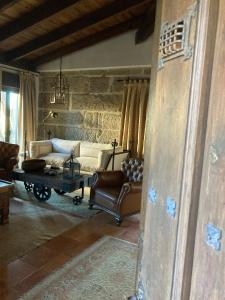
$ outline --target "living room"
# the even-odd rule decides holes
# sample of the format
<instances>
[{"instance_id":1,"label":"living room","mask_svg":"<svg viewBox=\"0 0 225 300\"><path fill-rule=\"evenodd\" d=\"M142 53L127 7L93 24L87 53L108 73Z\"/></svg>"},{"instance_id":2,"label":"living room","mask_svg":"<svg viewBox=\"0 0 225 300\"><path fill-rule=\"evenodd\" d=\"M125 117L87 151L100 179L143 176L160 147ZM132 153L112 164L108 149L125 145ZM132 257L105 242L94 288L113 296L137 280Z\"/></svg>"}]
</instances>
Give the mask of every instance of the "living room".
<instances>
[{"instance_id":1,"label":"living room","mask_svg":"<svg viewBox=\"0 0 225 300\"><path fill-rule=\"evenodd\" d=\"M224 136L225 126L225 95L224 91L225 71L225 2L209 0L158 0L63 0L1 0L0 5L0 84L1 88L0 111L0 209L1 216L0 235L0 299L66 299L199 300L224 300L225 264L224 238L225 148Z\"/></svg>"},{"instance_id":2,"label":"living room","mask_svg":"<svg viewBox=\"0 0 225 300\"><path fill-rule=\"evenodd\" d=\"M135 282L140 215L145 125L151 70L152 26L142 41L135 42L140 24L140 16L144 17L146 7L151 13L155 6L149 1L131 1L118 5L113 1L100 1L94 5L92 1L67 1L50 8L46 15L40 16L40 8L47 8L51 1L43 1L39 4L20 0L1 7L2 26L8 29L9 35L2 38L1 89L0 114L1 121L0 138L0 150L2 155L0 171L0 178L2 185L11 182L8 186L1 186L1 212L2 224L0 228L1 240L5 242L0 245L0 299L39 298L51 297L60 299L66 295L71 299L118 299L135 295ZM64 38L56 38L58 45L57 52L49 41L45 43L44 52L35 39L44 38L44 32L35 35L38 26L46 27L48 22L52 25L47 31L52 33L54 23L69 15L71 23L75 21L85 27L81 30L80 25L74 26L73 34L66 33ZM78 273L74 273L57 288L57 295L50 290L41 296L38 292L51 277L64 272L63 278L68 271L69 264L72 270L75 265ZM89 34L89 26L99 26L96 21L87 21L91 16L103 26L97 30L104 35L100 39L94 36L82 46L71 40L78 48L65 44L66 38ZM106 187L99 187L101 171L109 176ZM23 54L19 52L31 41L38 47ZM17 22L22 31L10 29ZM72 279L73 283L65 292L64 288ZM93 259L94 264L88 268L85 264ZM109 192L104 204L102 193ZM111 201L107 197L116 198L114 208ZM72 16L70 9L80 14ZM79 270L86 268L86 275ZM13 60L8 59L14 51ZM23 27L29 19L29 26ZM27 37L30 31L32 38ZM23 16L23 22L18 20ZM96 253L100 259L95 259ZM133 185L127 181L134 181Z\"/></svg>"}]
</instances>

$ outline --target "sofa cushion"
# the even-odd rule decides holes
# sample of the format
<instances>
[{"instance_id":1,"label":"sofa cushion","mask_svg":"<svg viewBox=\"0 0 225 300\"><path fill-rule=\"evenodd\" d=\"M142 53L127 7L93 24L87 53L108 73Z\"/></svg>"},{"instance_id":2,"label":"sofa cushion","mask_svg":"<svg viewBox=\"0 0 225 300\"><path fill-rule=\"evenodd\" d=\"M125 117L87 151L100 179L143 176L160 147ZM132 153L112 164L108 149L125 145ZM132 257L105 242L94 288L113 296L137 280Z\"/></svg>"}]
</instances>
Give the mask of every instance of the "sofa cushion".
<instances>
[{"instance_id":1,"label":"sofa cushion","mask_svg":"<svg viewBox=\"0 0 225 300\"><path fill-rule=\"evenodd\" d=\"M47 144L40 144L39 147L39 156L40 154L44 155L50 153L52 150L52 145L49 143L45 143Z\"/></svg>"},{"instance_id":2,"label":"sofa cushion","mask_svg":"<svg viewBox=\"0 0 225 300\"><path fill-rule=\"evenodd\" d=\"M49 153L48 155L40 157L40 159L44 159L45 160L47 165L51 165L57 167L63 167L63 163L68 159L70 158L70 154L60 153Z\"/></svg>"},{"instance_id":3,"label":"sofa cushion","mask_svg":"<svg viewBox=\"0 0 225 300\"><path fill-rule=\"evenodd\" d=\"M38 158L38 157L47 155L47 154L52 152L52 144L51 140L44 140L42 141L31 141L30 144L30 158Z\"/></svg>"},{"instance_id":4,"label":"sofa cushion","mask_svg":"<svg viewBox=\"0 0 225 300\"><path fill-rule=\"evenodd\" d=\"M98 159L94 157L78 157L74 160L78 162L79 162L81 166L81 170L84 171L89 172L93 172L97 170L98 168Z\"/></svg>"},{"instance_id":5,"label":"sofa cushion","mask_svg":"<svg viewBox=\"0 0 225 300\"><path fill-rule=\"evenodd\" d=\"M92 143L89 142L81 142L80 145L80 157L93 157L98 158L99 152L101 150L105 150L112 149L112 148L111 144Z\"/></svg>"},{"instance_id":6,"label":"sofa cushion","mask_svg":"<svg viewBox=\"0 0 225 300\"><path fill-rule=\"evenodd\" d=\"M53 152L58 153L71 154L73 153L75 157L80 156L80 141L65 140L56 138L54 138L50 141L52 142Z\"/></svg>"}]
</instances>

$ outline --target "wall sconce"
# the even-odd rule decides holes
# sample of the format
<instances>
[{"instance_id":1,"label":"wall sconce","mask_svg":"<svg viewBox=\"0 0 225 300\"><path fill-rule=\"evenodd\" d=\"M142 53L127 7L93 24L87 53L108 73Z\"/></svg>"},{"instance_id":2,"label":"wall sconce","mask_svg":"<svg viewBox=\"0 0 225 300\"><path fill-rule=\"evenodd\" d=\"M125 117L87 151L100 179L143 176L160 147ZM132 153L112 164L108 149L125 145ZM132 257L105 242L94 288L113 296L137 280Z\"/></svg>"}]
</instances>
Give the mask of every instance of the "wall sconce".
<instances>
[{"instance_id":1,"label":"wall sconce","mask_svg":"<svg viewBox=\"0 0 225 300\"><path fill-rule=\"evenodd\" d=\"M49 118L54 119L58 118L58 113L51 110L50 110L48 114L47 113L47 117L46 115L42 121L43 127L43 134L45 140L45 121Z\"/></svg>"}]
</instances>

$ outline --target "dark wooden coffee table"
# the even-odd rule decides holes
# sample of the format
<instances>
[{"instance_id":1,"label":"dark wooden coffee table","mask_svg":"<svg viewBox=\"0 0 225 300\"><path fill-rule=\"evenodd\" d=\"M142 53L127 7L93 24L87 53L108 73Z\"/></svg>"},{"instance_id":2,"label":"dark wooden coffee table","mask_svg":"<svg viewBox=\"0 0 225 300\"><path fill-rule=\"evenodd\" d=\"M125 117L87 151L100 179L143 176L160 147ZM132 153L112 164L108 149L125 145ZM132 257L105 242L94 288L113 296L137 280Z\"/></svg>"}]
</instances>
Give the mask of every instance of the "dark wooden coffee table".
<instances>
[{"instance_id":1,"label":"dark wooden coffee table","mask_svg":"<svg viewBox=\"0 0 225 300\"><path fill-rule=\"evenodd\" d=\"M2 224L4 224L8 223L9 206L9 202L12 192L13 184L9 182L1 180L0 181L0 223Z\"/></svg>"},{"instance_id":2,"label":"dark wooden coffee table","mask_svg":"<svg viewBox=\"0 0 225 300\"><path fill-rule=\"evenodd\" d=\"M62 195L67 192L69 193L79 189L82 189L81 196L76 196L73 198L73 202L76 206L81 203L84 196L84 187L89 187L92 185L93 179L92 175L86 174L82 174L78 177L73 179L64 178L63 174L51 175L46 174L42 171L26 172L20 169L15 169L12 174L13 179L24 182L25 190L32 192L37 199L42 202L47 201L51 196L51 189L53 188L58 194Z\"/></svg>"}]
</instances>

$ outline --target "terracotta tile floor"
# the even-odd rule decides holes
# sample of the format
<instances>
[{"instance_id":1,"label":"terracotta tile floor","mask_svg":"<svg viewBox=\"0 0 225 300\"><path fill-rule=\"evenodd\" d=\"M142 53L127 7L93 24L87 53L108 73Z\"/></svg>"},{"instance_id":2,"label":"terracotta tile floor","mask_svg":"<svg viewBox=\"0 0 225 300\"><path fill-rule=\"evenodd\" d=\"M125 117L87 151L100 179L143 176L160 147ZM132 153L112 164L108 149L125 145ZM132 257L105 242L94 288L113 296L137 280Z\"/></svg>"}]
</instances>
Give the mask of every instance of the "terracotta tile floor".
<instances>
[{"instance_id":1,"label":"terracotta tile floor","mask_svg":"<svg viewBox=\"0 0 225 300\"><path fill-rule=\"evenodd\" d=\"M0 268L0 299L3 300L10 299L8 300L16 299L31 288L49 274L62 266L73 257L79 254L98 240L105 235L113 236L135 243L138 241L139 229L139 216L137 215L126 218L120 227L117 226L110 215L104 213L100 213L76 226L35 249L22 258L9 263L7 266Z\"/></svg>"}]
</instances>

